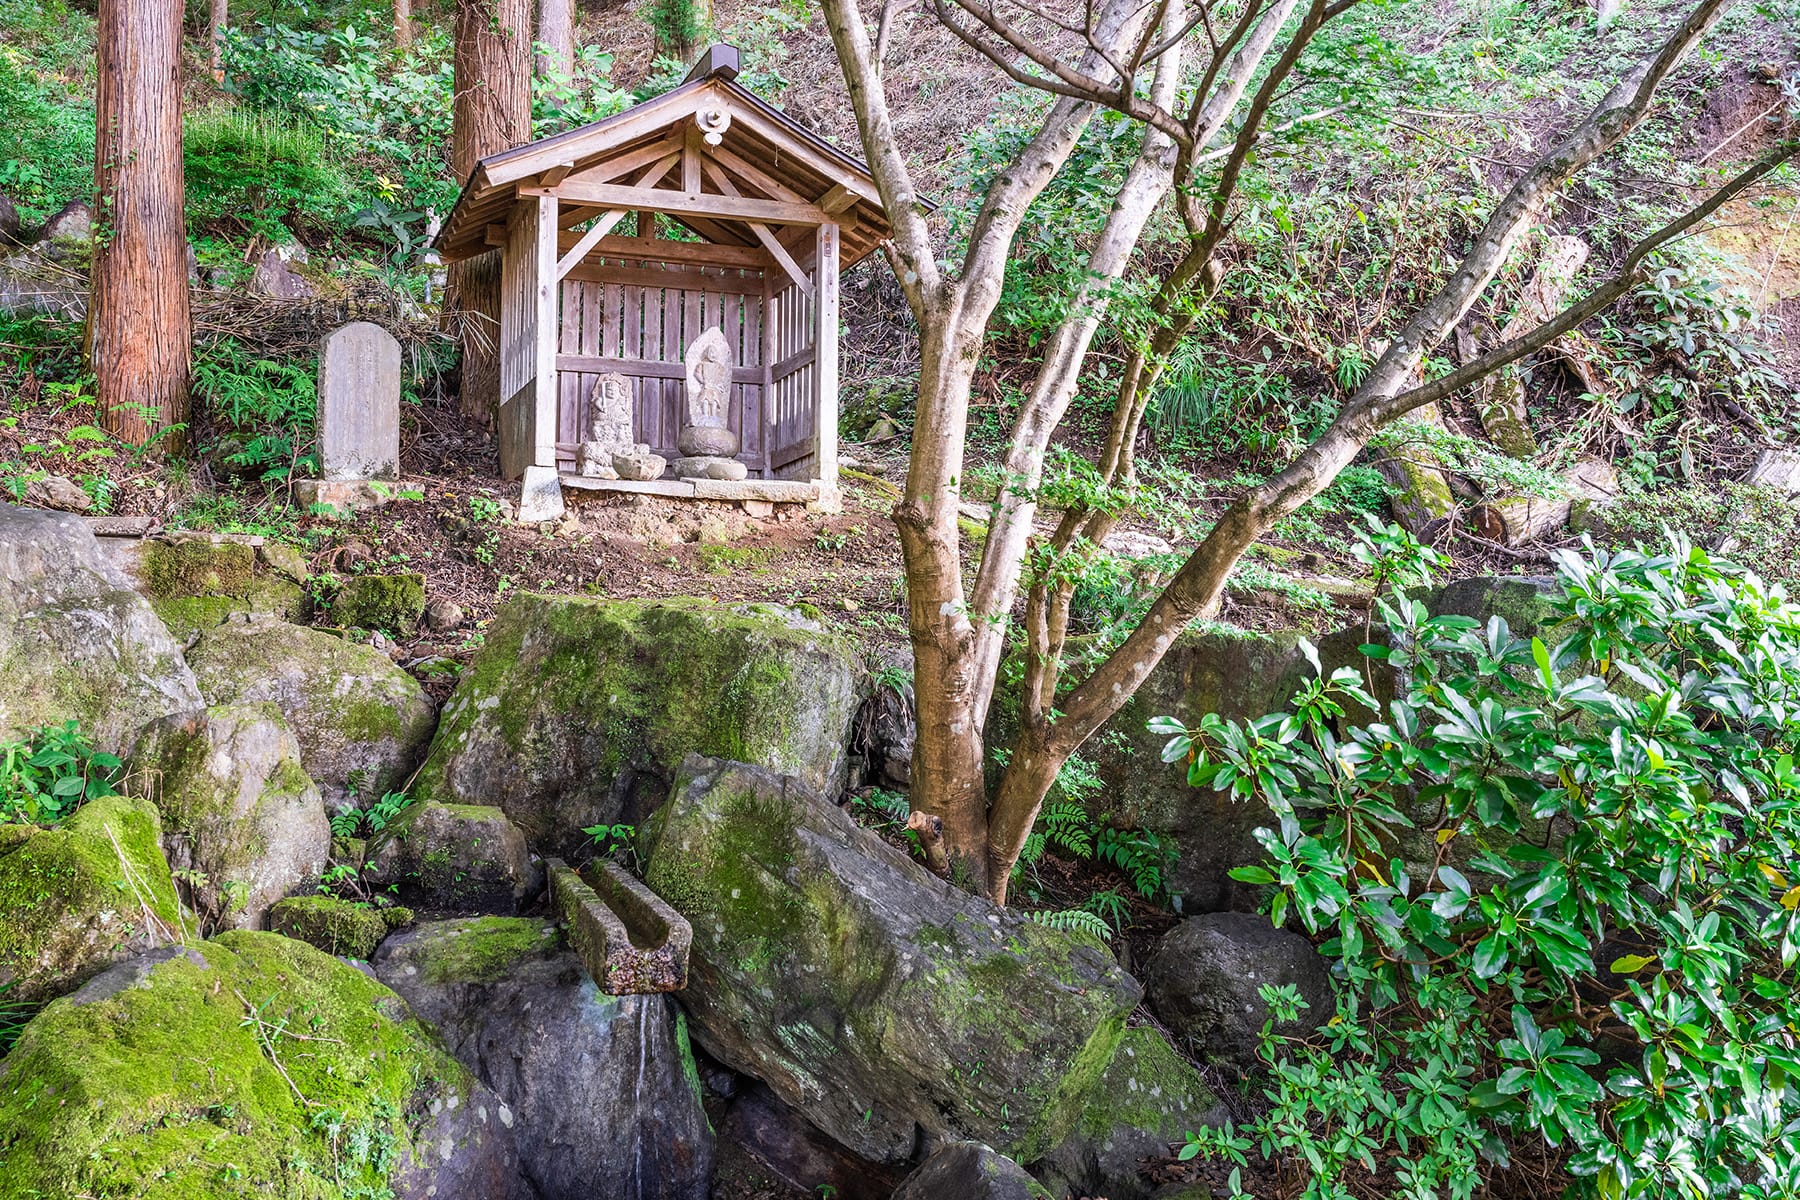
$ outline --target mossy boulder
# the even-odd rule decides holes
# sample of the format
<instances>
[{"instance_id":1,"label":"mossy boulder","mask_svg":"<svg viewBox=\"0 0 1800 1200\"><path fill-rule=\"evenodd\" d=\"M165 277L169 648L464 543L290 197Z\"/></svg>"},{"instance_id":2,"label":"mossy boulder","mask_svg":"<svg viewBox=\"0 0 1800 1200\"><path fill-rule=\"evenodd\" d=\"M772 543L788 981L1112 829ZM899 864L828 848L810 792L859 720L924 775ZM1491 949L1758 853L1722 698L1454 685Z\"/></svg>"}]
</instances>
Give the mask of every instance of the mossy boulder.
<instances>
[{"instance_id":1,"label":"mossy boulder","mask_svg":"<svg viewBox=\"0 0 1800 1200\"><path fill-rule=\"evenodd\" d=\"M524 594L504 606L446 708L416 789L423 795L448 802L496 805L503 808L541 852L572 855L591 840L579 831L597 824L637 823L666 796L679 762L689 752L727 757L799 776L816 788L832 792L842 784L849 726L860 698L861 676L853 644L792 609L756 604L719 604L691 599L645 602Z\"/></svg>"},{"instance_id":2,"label":"mossy boulder","mask_svg":"<svg viewBox=\"0 0 1800 1200\"><path fill-rule=\"evenodd\" d=\"M0 503L0 681L0 738L17 738L42 725L78 720L91 743L115 754L128 748L139 727L151 719L200 705L200 691L178 645L127 576L103 554L87 525L76 516L33 511Z\"/></svg>"},{"instance_id":3,"label":"mossy boulder","mask_svg":"<svg viewBox=\"0 0 1800 1200\"><path fill-rule=\"evenodd\" d=\"M147 726L131 756L131 772L145 781L163 818L163 842L171 864L182 873L195 910L209 928L261 928L272 903L319 878L329 858L331 832L321 795L301 765L300 745L273 703L218 706L166 718Z\"/></svg>"},{"instance_id":4,"label":"mossy boulder","mask_svg":"<svg viewBox=\"0 0 1800 1200\"><path fill-rule=\"evenodd\" d=\"M1149 1200L1155 1188L1139 1173L1147 1160L1167 1157L1185 1141L1186 1132L1224 1123L1230 1116L1194 1065L1180 1055L1161 1032L1150 1025L1128 1028L1110 1063L1091 1090L1075 1128L1062 1143L1031 1168L1058 1200L1100 1194L1112 1200Z\"/></svg>"},{"instance_id":5,"label":"mossy boulder","mask_svg":"<svg viewBox=\"0 0 1800 1200\"><path fill-rule=\"evenodd\" d=\"M183 936L182 916L161 842L161 824L155 807L145 800L116 796L92 800L56 828L44 830L29 826L0 826L0 976L8 998L33 1003L68 992L105 966Z\"/></svg>"},{"instance_id":6,"label":"mossy boulder","mask_svg":"<svg viewBox=\"0 0 1800 1200\"><path fill-rule=\"evenodd\" d=\"M435 724L436 711L417 681L381 652L319 630L267 619L232 623L207 630L186 655L209 702L216 704L272 702L279 708L298 739L307 771L333 803L344 799L353 775L361 774L360 796L374 799L404 782L428 742Z\"/></svg>"},{"instance_id":7,"label":"mossy boulder","mask_svg":"<svg viewBox=\"0 0 1800 1200\"><path fill-rule=\"evenodd\" d=\"M425 608L424 575L415 573L353 575L346 578L341 589L331 602L328 619L333 625L382 631L409 636L416 628Z\"/></svg>"},{"instance_id":8,"label":"mossy boulder","mask_svg":"<svg viewBox=\"0 0 1800 1200\"><path fill-rule=\"evenodd\" d=\"M487 917L427 923L388 939L376 956L374 969L514 1113L524 1170L542 1200L596 1200L601 1197L656 1197L660 1200L706 1200L710 1193L714 1139L701 1103L697 1071L678 1010L665 995L608 996L600 992L551 920Z\"/></svg>"},{"instance_id":9,"label":"mossy boulder","mask_svg":"<svg viewBox=\"0 0 1800 1200\"><path fill-rule=\"evenodd\" d=\"M436 908L466 911L516 912L544 889L544 868L531 854L524 835L502 810L491 806L430 804L419 805L407 815L395 860L405 886L416 888L424 902Z\"/></svg>"},{"instance_id":10,"label":"mossy boulder","mask_svg":"<svg viewBox=\"0 0 1800 1200\"><path fill-rule=\"evenodd\" d=\"M1470 617L1484 623L1496 615L1505 619L1513 636L1520 638L1540 636L1553 647L1560 638L1555 628L1558 619L1555 609L1560 588L1556 578L1549 576L1515 576L1511 577L1475 577L1450 581L1424 597L1433 615L1456 614Z\"/></svg>"},{"instance_id":11,"label":"mossy boulder","mask_svg":"<svg viewBox=\"0 0 1800 1200\"><path fill-rule=\"evenodd\" d=\"M698 1041L715 1059L760 1079L822 1130L862 1158L889 1164L911 1159L920 1128L931 1138L978 1140L1024 1162L1056 1145L1076 1123L1089 1088L1108 1064L1141 989L1092 938L1058 932L961 891L865 830L802 782L760 768L690 757L658 825L645 882L693 924L689 983L682 995Z\"/></svg>"},{"instance_id":12,"label":"mossy boulder","mask_svg":"<svg viewBox=\"0 0 1800 1200\"><path fill-rule=\"evenodd\" d=\"M280 900L269 909L268 922L271 931L309 944L329 954L366 961L390 931L391 925L385 910L327 895L308 895Z\"/></svg>"},{"instance_id":13,"label":"mossy boulder","mask_svg":"<svg viewBox=\"0 0 1800 1200\"><path fill-rule=\"evenodd\" d=\"M327 1200L393 1193L405 1200L523 1199L531 1193L520 1178L508 1112L446 1052L394 993L371 977L301 942L265 933L237 932L121 964L36 1016L0 1069L0 1196L131 1196L151 1200L235 1200L256 1195L295 1200Z\"/></svg>"},{"instance_id":14,"label":"mossy boulder","mask_svg":"<svg viewBox=\"0 0 1800 1200\"><path fill-rule=\"evenodd\" d=\"M258 538L180 531L136 541L116 540L115 560L137 579L139 588L175 637L185 642L200 631L226 622L235 614L267 614L291 621L305 620L310 598L299 582L264 566Z\"/></svg>"}]
</instances>

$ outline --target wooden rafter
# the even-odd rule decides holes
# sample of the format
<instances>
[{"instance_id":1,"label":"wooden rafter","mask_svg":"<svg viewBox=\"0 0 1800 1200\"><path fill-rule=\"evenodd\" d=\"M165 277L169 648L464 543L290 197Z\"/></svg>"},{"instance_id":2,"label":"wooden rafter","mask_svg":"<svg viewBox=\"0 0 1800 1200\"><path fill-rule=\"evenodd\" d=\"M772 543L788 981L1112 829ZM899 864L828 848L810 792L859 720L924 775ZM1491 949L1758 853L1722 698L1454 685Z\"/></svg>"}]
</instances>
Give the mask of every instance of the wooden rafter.
<instances>
[{"instance_id":1,"label":"wooden rafter","mask_svg":"<svg viewBox=\"0 0 1800 1200\"><path fill-rule=\"evenodd\" d=\"M615 208L659 211L678 216L758 222L766 224L818 225L837 222L815 205L737 196L717 196L696 192L610 184L596 185L569 180L553 189L521 187L520 196L552 195L565 202Z\"/></svg>"},{"instance_id":2,"label":"wooden rafter","mask_svg":"<svg viewBox=\"0 0 1800 1200\"><path fill-rule=\"evenodd\" d=\"M760 243L775 259L805 295L810 297L813 292L813 285L807 274L784 245L776 238L766 225L755 221L748 221L748 227ZM709 158L703 160L704 170L725 195L734 199L743 199L741 192L718 164Z\"/></svg>"}]
</instances>

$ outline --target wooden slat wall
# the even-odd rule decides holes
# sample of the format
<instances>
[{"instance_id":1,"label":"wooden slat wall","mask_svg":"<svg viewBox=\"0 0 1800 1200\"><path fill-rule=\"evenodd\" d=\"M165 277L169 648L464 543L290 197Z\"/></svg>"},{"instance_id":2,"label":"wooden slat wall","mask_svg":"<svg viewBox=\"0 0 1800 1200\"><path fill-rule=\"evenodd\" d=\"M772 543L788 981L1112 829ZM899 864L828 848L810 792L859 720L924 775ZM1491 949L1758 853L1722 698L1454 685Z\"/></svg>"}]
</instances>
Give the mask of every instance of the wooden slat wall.
<instances>
[{"instance_id":1,"label":"wooden slat wall","mask_svg":"<svg viewBox=\"0 0 1800 1200\"><path fill-rule=\"evenodd\" d=\"M508 227L507 243L502 252L501 303L499 334L501 410L498 419L498 438L503 475L513 479L531 462L534 440L532 392L527 386L535 380L537 357L536 256L538 205L522 203L514 207Z\"/></svg>"},{"instance_id":2,"label":"wooden slat wall","mask_svg":"<svg viewBox=\"0 0 1800 1200\"><path fill-rule=\"evenodd\" d=\"M768 347L772 399L769 413L772 473L779 478L810 477L816 410L814 375L816 368L813 302L800 288L783 275L775 280L787 284L771 296Z\"/></svg>"},{"instance_id":3,"label":"wooden slat wall","mask_svg":"<svg viewBox=\"0 0 1800 1200\"><path fill-rule=\"evenodd\" d=\"M619 369L633 382L635 438L672 460L679 455L676 443L684 398L684 378L656 364L683 364L687 346L707 328L717 324L730 340L737 370L732 390L731 423L740 435L740 455L754 477L766 476L763 403L764 320L761 273L753 270L711 271L720 278L720 289L649 285L637 282L652 273L668 274L690 284L695 274L691 267L675 273L652 261L617 263L625 283L603 281L608 267L584 267L580 278L563 279L559 354L624 360ZM558 460L561 470L575 469L573 446L581 442L590 420L590 399L599 371L561 368L558 373Z\"/></svg>"}]
</instances>

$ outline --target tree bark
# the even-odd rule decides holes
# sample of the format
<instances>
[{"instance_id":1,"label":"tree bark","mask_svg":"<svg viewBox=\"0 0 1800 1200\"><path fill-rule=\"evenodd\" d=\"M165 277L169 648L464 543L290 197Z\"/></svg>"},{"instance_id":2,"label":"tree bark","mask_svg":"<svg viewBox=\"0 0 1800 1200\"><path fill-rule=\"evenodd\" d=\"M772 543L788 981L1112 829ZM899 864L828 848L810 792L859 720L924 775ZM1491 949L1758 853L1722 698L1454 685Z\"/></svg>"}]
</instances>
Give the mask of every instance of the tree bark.
<instances>
[{"instance_id":1,"label":"tree bark","mask_svg":"<svg viewBox=\"0 0 1800 1200\"><path fill-rule=\"evenodd\" d=\"M96 25L98 74L96 101L96 232L92 267L88 343L103 428L139 445L189 420L191 340L182 146L180 59L183 7L174 0L101 0ZM159 444L159 454L185 446L185 431L173 430Z\"/></svg>"},{"instance_id":2,"label":"tree bark","mask_svg":"<svg viewBox=\"0 0 1800 1200\"><path fill-rule=\"evenodd\" d=\"M457 0L454 30L453 63L454 84L452 168L459 182L466 181L482 158L527 142L530 136L531 0ZM499 396L499 254L497 250L451 265L447 275L446 310L460 332L463 352L460 408L467 418L491 424L504 397Z\"/></svg>"},{"instance_id":3,"label":"tree bark","mask_svg":"<svg viewBox=\"0 0 1800 1200\"><path fill-rule=\"evenodd\" d=\"M223 82L224 74L222 58L224 32L229 22L229 0L211 0L209 24L210 37L209 46L209 70L215 82Z\"/></svg>"},{"instance_id":4,"label":"tree bark","mask_svg":"<svg viewBox=\"0 0 1800 1200\"><path fill-rule=\"evenodd\" d=\"M412 0L394 0L394 41L396 48L403 49L409 47L413 39L412 16Z\"/></svg>"},{"instance_id":5,"label":"tree bark","mask_svg":"<svg viewBox=\"0 0 1800 1200\"><path fill-rule=\"evenodd\" d=\"M572 77L574 69L574 0L539 0L535 41L542 48L537 55L536 68L539 77L550 76L566 82Z\"/></svg>"}]
</instances>

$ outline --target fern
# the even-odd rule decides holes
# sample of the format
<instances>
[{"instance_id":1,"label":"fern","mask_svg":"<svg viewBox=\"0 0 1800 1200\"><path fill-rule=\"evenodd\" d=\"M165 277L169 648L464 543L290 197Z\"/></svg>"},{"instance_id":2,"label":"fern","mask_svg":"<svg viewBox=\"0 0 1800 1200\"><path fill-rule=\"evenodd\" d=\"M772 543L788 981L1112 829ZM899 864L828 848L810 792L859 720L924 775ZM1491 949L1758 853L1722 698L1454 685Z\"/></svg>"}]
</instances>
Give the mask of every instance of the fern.
<instances>
[{"instance_id":1,"label":"fern","mask_svg":"<svg viewBox=\"0 0 1800 1200\"><path fill-rule=\"evenodd\" d=\"M1125 874L1140 895L1154 901L1165 892L1168 878L1173 873L1178 856L1178 848L1173 840L1148 830L1125 830L1109 828L1101 830L1096 845L1096 852L1099 859L1116 867Z\"/></svg>"},{"instance_id":2,"label":"fern","mask_svg":"<svg viewBox=\"0 0 1800 1200\"><path fill-rule=\"evenodd\" d=\"M1038 824L1049 842L1077 858L1090 858L1094 852L1094 833L1092 821L1086 811L1077 803L1065 800L1049 803L1041 811Z\"/></svg>"},{"instance_id":3,"label":"fern","mask_svg":"<svg viewBox=\"0 0 1800 1200\"><path fill-rule=\"evenodd\" d=\"M1129 903L1115 888L1093 893L1080 906L1081 910L1091 913L1116 931L1121 931L1128 922L1129 915Z\"/></svg>"},{"instance_id":4,"label":"fern","mask_svg":"<svg viewBox=\"0 0 1800 1200\"><path fill-rule=\"evenodd\" d=\"M1064 932L1085 933L1102 940L1108 940L1112 935L1112 929L1102 918L1085 909L1077 908L1057 911L1039 910L1028 913L1029 919L1041 925Z\"/></svg>"}]
</instances>

